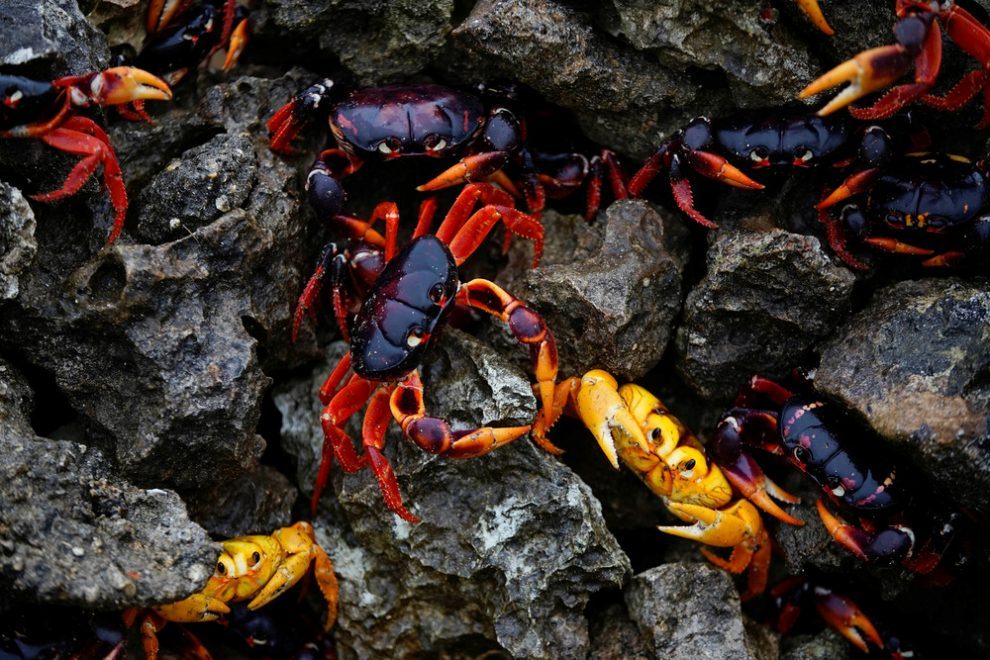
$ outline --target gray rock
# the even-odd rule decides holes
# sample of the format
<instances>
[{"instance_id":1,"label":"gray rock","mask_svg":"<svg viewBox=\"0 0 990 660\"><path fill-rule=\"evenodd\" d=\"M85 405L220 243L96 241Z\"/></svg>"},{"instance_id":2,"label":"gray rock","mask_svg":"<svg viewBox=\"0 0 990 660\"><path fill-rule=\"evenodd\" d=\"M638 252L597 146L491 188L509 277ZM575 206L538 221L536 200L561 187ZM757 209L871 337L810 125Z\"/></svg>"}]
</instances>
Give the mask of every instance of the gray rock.
<instances>
[{"instance_id":1,"label":"gray rock","mask_svg":"<svg viewBox=\"0 0 990 660\"><path fill-rule=\"evenodd\" d=\"M0 361L0 564L0 600L14 599L109 609L116 609L178 599L202 587L211 573L217 550L203 530L189 520L182 502L172 491L137 489L114 476L100 451L74 443L49 440L33 435L27 417L32 394L24 381L8 364Z\"/></svg>"},{"instance_id":2,"label":"gray rock","mask_svg":"<svg viewBox=\"0 0 990 660\"><path fill-rule=\"evenodd\" d=\"M582 128L593 140L639 158L651 153L659 141L658 133L667 133L693 113L680 111L657 117L660 111L691 106L698 96L696 87L664 68L648 56L621 48L612 40L594 29L589 15L557 0L483 0L475 4L468 18L453 31L453 51L446 62L467 80L514 79L529 85L550 101L575 112Z\"/></svg>"},{"instance_id":3,"label":"gray rock","mask_svg":"<svg viewBox=\"0 0 990 660\"><path fill-rule=\"evenodd\" d=\"M707 257L708 264L705 278L689 293L685 306L684 321L677 334L677 369L686 382L704 398L729 399L753 374L781 376L793 368L816 343L829 335L848 311L855 278L848 270L834 262L817 238L775 230L760 233L719 230Z\"/></svg>"},{"instance_id":4,"label":"gray rock","mask_svg":"<svg viewBox=\"0 0 990 660\"><path fill-rule=\"evenodd\" d=\"M627 609L622 604L612 604L591 624L591 646L588 656L589 660L610 660L616 658L624 658L630 660L648 660L655 657L648 647L639 630L630 618Z\"/></svg>"},{"instance_id":5,"label":"gray rock","mask_svg":"<svg viewBox=\"0 0 990 660\"><path fill-rule=\"evenodd\" d=\"M662 565L634 576L624 595L630 614L657 657L676 659L727 658L773 658L777 656L777 643L774 637L749 635L741 610L739 598L729 574L705 563L673 563Z\"/></svg>"},{"instance_id":6,"label":"gray rock","mask_svg":"<svg viewBox=\"0 0 990 660\"><path fill-rule=\"evenodd\" d=\"M781 660L840 660L852 657L853 647L840 635L829 627L815 635L786 636L782 639Z\"/></svg>"},{"instance_id":7,"label":"gray rock","mask_svg":"<svg viewBox=\"0 0 990 660\"><path fill-rule=\"evenodd\" d=\"M640 200L614 202L590 228L582 218L547 212L544 219L548 241L540 268L534 270L527 268L529 261L516 257L501 277L502 282L514 273L523 273L507 283L509 290L543 315L558 344L562 373L579 374L591 368L605 369L621 380L631 380L641 376L658 363L672 334L674 321L680 311L682 275L688 258L688 232L682 219Z\"/></svg>"},{"instance_id":8,"label":"gray rock","mask_svg":"<svg viewBox=\"0 0 990 660\"><path fill-rule=\"evenodd\" d=\"M439 55L451 27L451 17L454 7L454 0L373 0L369 2L353 2L341 0L315 4L304 0L271 0L258 14L259 29L276 35L289 49L301 41L317 45L322 56L328 59L337 58L365 85L395 82L397 78L419 72Z\"/></svg>"},{"instance_id":9,"label":"gray rock","mask_svg":"<svg viewBox=\"0 0 990 660\"><path fill-rule=\"evenodd\" d=\"M298 497L298 491L285 475L266 465L260 465L255 471L245 474L231 482L220 481L214 488L190 501L189 515L215 538L230 538L247 534L268 534L278 528L292 524L292 507Z\"/></svg>"},{"instance_id":10,"label":"gray rock","mask_svg":"<svg viewBox=\"0 0 990 660\"><path fill-rule=\"evenodd\" d=\"M770 27L761 21L761 8L746 0L731 0L715 3L704 0L679 0L664 2L645 0L613 0L599 8L599 22L609 34L626 40L638 50L652 52L673 71L692 67L723 72L727 76L734 100L740 107L764 107L784 104L792 100L796 92L817 76L820 69L808 54L808 46L782 23Z\"/></svg>"},{"instance_id":11,"label":"gray rock","mask_svg":"<svg viewBox=\"0 0 990 660\"><path fill-rule=\"evenodd\" d=\"M36 225L34 213L19 190L0 181L0 301L16 298L19 292L19 274L28 267L35 257L37 250L37 243L34 237Z\"/></svg>"},{"instance_id":12,"label":"gray rock","mask_svg":"<svg viewBox=\"0 0 990 660\"><path fill-rule=\"evenodd\" d=\"M320 541L334 559L341 582L341 614L336 638L343 658L450 651L487 640L490 649L503 648L514 656L541 657L584 656L588 646L587 622L582 613L590 592L619 583L628 571L628 561L602 522L600 507L583 484L567 469L523 438L484 457L459 462L428 455L392 434L386 452L397 474L406 505L424 520L415 527L400 520L384 506L377 484L367 470L332 479L340 507L332 526L325 514L320 520ZM437 355L424 366L428 410L450 419L455 427L516 423L533 418L529 381L498 353L461 334L449 330L437 346ZM343 345L338 344L329 361L308 379L276 394L275 401L283 416L283 437L290 452L297 452L303 489L309 486L322 440L318 422L320 406L314 394ZM329 510L334 503L325 496L320 509Z\"/></svg>"},{"instance_id":13,"label":"gray rock","mask_svg":"<svg viewBox=\"0 0 990 660\"><path fill-rule=\"evenodd\" d=\"M89 24L80 11L76 0L6 0L0 8L0 65L7 67L25 67L22 74L39 78L81 74L105 68L109 59L109 53L104 35Z\"/></svg>"},{"instance_id":14,"label":"gray rock","mask_svg":"<svg viewBox=\"0 0 990 660\"><path fill-rule=\"evenodd\" d=\"M817 388L857 412L875 431L907 452L934 482L965 506L985 513L990 510L990 389L986 376L990 368L990 287L985 280L967 282L957 279L943 278L901 282L876 292L871 304L849 320L835 338L824 347L816 379Z\"/></svg>"}]
</instances>

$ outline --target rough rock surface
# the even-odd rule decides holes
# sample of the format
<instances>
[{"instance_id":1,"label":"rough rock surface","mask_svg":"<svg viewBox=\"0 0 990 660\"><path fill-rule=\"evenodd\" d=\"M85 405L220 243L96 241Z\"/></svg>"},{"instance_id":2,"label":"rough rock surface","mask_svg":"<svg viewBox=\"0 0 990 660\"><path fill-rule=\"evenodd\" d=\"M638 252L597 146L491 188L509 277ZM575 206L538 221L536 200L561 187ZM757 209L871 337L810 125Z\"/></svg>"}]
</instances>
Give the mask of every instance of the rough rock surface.
<instances>
[{"instance_id":1,"label":"rough rock surface","mask_svg":"<svg viewBox=\"0 0 990 660\"><path fill-rule=\"evenodd\" d=\"M984 279L968 282L952 278L900 282L876 293L870 305L852 318L824 349L816 380L817 388L853 409L883 437L897 443L921 465L940 487L966 506L984 512L990 511L990 382L990 287Z\"/></svg>"},{"instance_id":2,"label":"rough rock surface","mask_svg":"<svg viewBox=\"0 0 990 660\"><path fill-rule=\"evenodd\" d=\"M855 277L848 270L834 261L816 238L775 230L761 233L720 230L707 255L707 274L686 298L684 320L677 333L677 368L684 380L700 395L707 398L728 399L755 373L773 377L786 375L816 343L829 335L848 312Z\"/></svg>"},{"instance_id":3,"label":"rough rock surface","mask_svg":"<svg viewBox=\"0 0 990 660\"><path fill-rule=\"evenodd\" d=\"M829 628L816 635L802 635L782 638L781 660L841 660L852 657L852 647L835 631Z\"/></svg>"},{"instance_id":4,"label":"rough rock surface","mask_svg":"<svg viewBox=\"0 0 990 660\"><path fill-rule=\"evenodd\" d=\"M6 67L23 66L22 74L42 78L46 76L75 75L105 68L109 55L105 37L85 20L76 2L67 2L59 0L5 0L0 23L0 64Z\"/></svg>"},{"instance_id":5,"label":"rough rock surface","mask_svg":"<svg viewBox=\"0 0 990 660\"><path fill-rule=\"evenodd\" d=\"M0 602L15 598L39 602L113 609L177 599L201 587L212 572L216 549L202 529L189 520L179 496L165 490L139 490L114 477L101 451L70 442L48 440L34 435L26 418L31 396L28 386L7 363L0 361L0 485Z\"/></svg>"},{"instance_id":6,"label":"rough rock surface","mask_svg":"<svg viewBox=\"0 0 990 660\"><path fill-rule=\"evenodd\" d=\"M658 657L677 659L751 658L756 659L777 657L776 639L749 635L741 610L738 596L730 575L707 564L683 562L662 565L634 576L625 593L626 602L630 614Z\"/></svg>"},{"instance_id":7,"label":"rough rock surface","mask_svg":"<svg viewBox=\"0 0 990 660\"><path fill-rule=\"evenodd\" d=\"M247 473L233 481L219 484L209 495L195 498L190 504L190 516L206 529L212 537L220 539L250 534L267 534L278 528L292 524L292 508L298 496L298 491L285 475L266 465L260 465L255 471Z\"/></svg>"},{"instance_id":8,"label":"rough rock surface","mask_svg":"<svg viewBox=\"0 0 990 660\"><path fill-rule=\"evenodd\" d=\"M439 55L449 31L454 4L453 0L375 0L357 3L346 0L334 0L315 5L304 0L270 0L260 13L275 25L269 25L259 15L263 29L285 34L281 48L298 43L300 35L315 42L321 55L329 59L336 57L356 76L362 85L396 82L397 78L418 72Z\"/></svg>"},{"instance_id":9,"label":"rough rock surface","mask_svg":"<svg viewBox=\"0 0 990 660\"><path fill-rule=\"evenodd\" d=\"M618 584L629 570L628 561L605 528L598 503L571 472L524 437L481 458L458 461L429 456L392 433L386 453L397 473L405 504L424 521L412 527L386 509L375 481L367 470L332 480L349 529L322 519L320 541L334 558L341 581L341 615L336 636L344 657L435 652L480 638L517 656L540 657L584 656L588 647L588 625L582 613L590 592ZM471 338L449 331L437 347L438 355L424 367L428 410L451 420L454 427L509 424L531 419L534 411L528 380L500 355ZM329 363L290 389L278 393L275 400L283 415L283 437L290 452L297 452L302 486L309 486L322 440L318 422L320 408L315 393L342 346L328 352ZM333 505L327 496L321 505L325 510Z\"/></svg>"},{"instance_id":10,"label":"rough rock surface","mask_svg":"<svg viewBox=\"0 0 990 660\"><path fill-rule=\"evenodd\" d=\"M607 660L615 658L622 658L630 660L648 660L655 657L637 627L631 620L625 607L619 603L610 606L593 622L591 632L591 646L588 656L589 660Z\"/></svg>"},{"instance_id":11,"label":"rough rock surface","mask_svg":"<svg viewBox=\"0 0 990 660\"><path fill-rule=\"evenodd\" d=\"M523 277L508 282L509 290L543 315L559 344L562 374L580 374L591 368L602 368L627 381L643 375L659 361L672 334L672 326L680 310L683 272L687 261L687 232L682 219L636 199L614 203L589 227L583 218L547 213L544 218L548 240L541 265L537 270L525 269ZM518 273L526 257L511 262L508 273Z\"/></svg>"},{"instance_id":12,"label":"rough rock surface","mask_svg":"<svg viewBox=\"0 0 990 660\"><path fill-rule=\"evenodd\" d=\"M37 244L34 238L34 233L36 224L34 215L30 207L19 190L0 181L0 301L15 298L19 292L19 283L18 276L34 260L37 250Z\"/></svg>"}]
</instances>

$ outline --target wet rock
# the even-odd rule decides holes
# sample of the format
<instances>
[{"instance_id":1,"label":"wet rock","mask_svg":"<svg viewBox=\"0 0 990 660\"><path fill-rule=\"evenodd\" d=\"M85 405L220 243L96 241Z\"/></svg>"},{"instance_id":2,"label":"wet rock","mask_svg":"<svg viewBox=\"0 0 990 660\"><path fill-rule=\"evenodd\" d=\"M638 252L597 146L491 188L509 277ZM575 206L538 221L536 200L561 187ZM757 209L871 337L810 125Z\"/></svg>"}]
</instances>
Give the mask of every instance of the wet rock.
<instances>
[{"instance_id":1,"label":"wet rock","mask_svg":"<svg viewBox=\"0 0 990 660\"><path fill-rule=\"evenodd\" d=\"M508 289L543 315L558 344L562 373L579 374L594 367L607 370L621 380L637 379L658 363L671 336L673 323L680 310L682 274L687 260L688 231L682 219L640 200L614 202L590 228L582 218L547 212L544 219L548 241L540 268L531 270L524 258L515 257L501 277L503 281L516 272L522 276L508 282Z\"/></svg>"},{"instance_id":2,"label":"wet rock","mask_svg":"<svg viewBox=\"0 0 990 660\"><path fill-rule=\"evenodd\" d=\"M6 0L0 8L0 65L7 67L19 67L19 74L42 79L66 75L76 75L105 68L110 58L105 37L85 20L75 0Z\"/></svg>"},{"instance_id":3,"label":"wet rock","mask_svg":"<svg viewBox=\"0 0 990 660\"><path fill-rule=\"evenodd\" d=\"M275 529L292 524L292 507L298 497L298 491L285 475L266 465L261 465L258 469L231 482L220 482L207 494L201 495L194 499L189 508L190 517L203 527L215 538L230 538L247 534L269 534Z\"/></svg>"},{"instance_id":4,"label":"wet rock","mask_svg":"<svg viewBox=\"0 0 990 660\"><path fill-rule=\"evenodd\" d=\"M638 50L652 53L673 70L683 70L689 67L722 72L726 75L736 103L741 107L766 107L784 104L792 100L796 92L818 75L820 68L810 57L805 43L780 23L770 26L761 21L761 9L746 0L712 3L705 0L687 0L658 3L647 0L613 0L599 8L599 22L609 34L627 41Z\"/></svg>"},{"instance_id":5,"label":"wet rock","mask_svg":"<svg viewBox=\"0 0 990 660\"><path fill-rule=\"evenodd\" d=\"M588 656L589 660L607 660L615 658L624 658L630 660L648 660L655 657L651 652L635 624L630 620L628 612L622 604L610 605L592 624L591 635L591 646Z\"/></svg>"},{"instance_id":6,"label":"wet rock","mask_svg":"<svg viewBox=\"0 0 990 660\"><path fill-rule=\"evenodd\" d=\"M938 486L968 508L987 513L990 509L990 410L990 289L985 280L967 282L953 277L901 282L876 292L870 305L854 316L824 348L816 379L817 388L853 410L884 438L899 445Z\"/></svg>"},{"instance_id":7,"label":"wet rock","mask_svg":"<svg viewBox=\"0 0 990 660\"><path fill-rule=\"evenodd\" d=\"M749 636L742 614L738 595L729 574L706 564L689 562L665 564L634 576L625 593L626 602L631 616L657 656L665 658L772 658L777 656L776 638Z\"/></svg>"},{"instance_id":8,"label":"wet rock","mask_svg":"<svg viewBox=\"0 0 990 660\"><path fill-rule=\"evenodd\" d=\"M19 283L18 276L35 258L37 250L37 243L34 237L36 225L34 214L19 190L0 181L0 301L16 298L19 292Z\"/></svg>"},{"instance_id":9,"label":"wet rock","mask_svg":"<svg viewBox=\"0 0 990 660\"><path fill-rule=\"evenodd\" d=\"M781 639L781 660L840 660L852 657L852 646L834 630L828 628L815 635L786 636Z\"/></svg>"},{"instance_id":10,"label":"wet rock","mask_svg":"<svg viewBox=\"0 0 990 660\"><path fill-rule=\"evenodd\" d=\"M113 609L177 599L201 587L211 573L216 550L204 531L189 520L182 502L174 493L162 490L139 490L115 477L101 452L75 443L49 440L33 435L27 417L31 393L24 380L7 364L0 361L0 564L0 591L3 601L10 597L29 601Z\"/></svg>"},{"instance_id":11,"label":"wet rock","mask_svg":"<svg viewBox=\"0 0 990 660\"><path fill-rule=\"evenodd\" d=\"M451 652L464 648L504 649L514 656L541 657L584 656L588 647L587 622L582 613L590 592L618 584L628 570L628 561L604 526L598 502L571 472L524 437L481 458L456 461L428 455L392 433L385 451L398 476L405 504L424 520L412 527L386 509L375 481L368 470L332 479L340 511L320 516L319 541L333 557L341 583L341 615L336 636L342 657ZM534 411L528 379L499 354L472 338L448 330L424 369L428 410L451 420L454 428L509 424L531 419ZM344 346L339 343L310 378L276 394L275 401L283 416L282 435L290 452L297 453L302 487L308 488L322 441L318 420L320 408L315 392ZM320 510L332 510L334 502L325 496Z\"/></svg>"},{"instance_id":12,"label":"wet rock","mask_svg":"<svg viewBox=\"0 0 990 660\"><path fill-rule=\"evenodd\" d=\"M453 31L453 52L446 60L465 80L474 81L503 78L519 81L537 90L548 100L575 112L583 130L594 140L638 158L648 156L658 143L657 133L668 133L693 113L689 111L668 112L672 108L683 108L693 105L697 95L696 87L681 76L673 74L646 55L623 49L593 27L590 16L568 4L552 0L483 0L475 4L468 18Z\"/></svg>"},{"instance_id":13,"label":"wet rock","mask_svg":"<svg viewBox=\"0 0 990 660\"><path fill-rule=\"evenodd\" d=\"M848 311L855 278L849 271L832 260L817 238L775 230L760 233L719 230L707 255L707 274L688 296L685 305L684 321L677 334L677 370L699 396L727 400L754 374L785 376L816 343L829 335Z\"/></svg>"},{"instance_id":14,"label":"wet rock","mask_svg":"<svg viewBox=\"0 0 990 660\"><path fill-rule=\"evenodd\" d=\"M802 502L794 505L788 505L784 508L791 515L806 522L804 526L797 526L781 523L775 525L772 535L778 545L789 574L802 574L811 566L829 573L863 571L868 566L840 546L831 536L822 523L816 507L816 500L823 495L810 479L794 475L788 482L788 491L800 497Z\"/></svg>"},{"instance_id":15,"label":"wet rock","mask_svg":"<svg viewBox=\"0 0 990 660\"><path fill-rule=\"evenodd\" d=\"M454 0L378 0L357 3L340 0L322 3L317 6L307 0L272 0L258 13L259 29L277 35L283 46L290 48L301 41L317 45L321 56L329 60L336 58L356 76L362 85L388 83L420 71L438 56L449 32ZM326 68L314 62L314 69Z\"/></svg>"}]
</instances>

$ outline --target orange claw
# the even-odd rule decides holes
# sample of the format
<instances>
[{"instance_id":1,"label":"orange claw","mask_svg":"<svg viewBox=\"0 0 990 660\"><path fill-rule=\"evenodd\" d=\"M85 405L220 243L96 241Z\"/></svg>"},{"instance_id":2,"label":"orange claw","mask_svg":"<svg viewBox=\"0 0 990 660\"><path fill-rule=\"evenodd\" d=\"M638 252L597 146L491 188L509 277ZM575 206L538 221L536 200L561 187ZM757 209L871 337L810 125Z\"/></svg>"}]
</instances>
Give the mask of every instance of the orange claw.
<instances>
[{"instance_id":1,"label":"orange claw","mask_svg":"<svg viewBox=\"0 0 990 660\"><path fill-rule=\"evenodd\" d=\"M795 0L798 6L818 29L828 36L831 36L835 33L826 20L817 0Z\"/></svg>"},{"instance_id":2,"label":"orange claw","mask_svg":"<svg viewBox=\"0 0 990 660\"><path fill-rule=\"evenodd\" d=\"M846 597L827 590L815 588L815 607L820 615L827 623L861 651L868 654L870 650L866 640L870 641L880 649L884 648L883 640L871 621L858 607L853 601Z\"/></svg>"},{"instance_id":3,"label":"orange claw","mask_svg":"<svg viewBox=\"0 0 990 660\"><path fill-rule=\"evenodd\" d=\"M685 156L689 165L696 171L705 176L738 188L749 189L765 189L764 185L752 179L721 156L702 151L691 150L686 152Z\"/></svg>"},{"instance_id":4,"label":"orange claw","mask_svg":"<svg viewBox=\"0 0 990 660\"><path fill-rule=\"evenodd\" d=\"M885 88L905 73L912 60L911 52L899 45L888 45L867 50L840 64L811 83L799 93L798 98L803 99L828 90L845 82L851 83L817 113L821 116L826 116L852 103L865 95Z\"/></svg>"},{"instance_id":5,"label":"orange claw","mask_svg":"<svg viewBox=\"0 0 990 660\"><path fill-rule=\"evenodd\" d=\"M421 192L438 190L462 183L466 183L474 181L482 181L494 174L506 163L506 153L497 151L476 154L465 157L433 179L417 188Z\"/></svg>"}]
</instances>

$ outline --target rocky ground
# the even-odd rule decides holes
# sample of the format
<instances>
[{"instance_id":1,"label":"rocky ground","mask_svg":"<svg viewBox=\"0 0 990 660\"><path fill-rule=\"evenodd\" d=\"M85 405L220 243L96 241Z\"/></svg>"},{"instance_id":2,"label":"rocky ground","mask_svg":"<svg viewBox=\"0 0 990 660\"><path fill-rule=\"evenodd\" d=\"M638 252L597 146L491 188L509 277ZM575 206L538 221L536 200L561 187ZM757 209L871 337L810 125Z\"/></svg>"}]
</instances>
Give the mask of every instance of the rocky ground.
<instances>
[{"instance_id":1,"label":"rocky ground","mask_svg":"<svg viewBox=\"0 0 990 660\"><path fill-rule=\"evenodd\" d=\"M57 187L74 160L35 141L0 142L0 623L0 642L59 617L62 629L86 638L91 614L174 600L203 587L222 537L270 530L305 516L322 441L316 390L344 349L329 321L289 341L294 303L328 233L307 206L300 186L326 135L315 129L297 156L285 159L268 150L264 121L295 92L325 75L348 85L431 80L456 85L512 80L525 84L575 118L575 137L616 150L631 169L667 135L696 115L725 116L741 108L787 104L811 78L863 48L890 42L891 1L822 0L837 36L823 37L787 0L610 0L425 0L268 0L253 3L253 40L238 69L226 75L204 70L177 89L174 102L151 108L155 126L104 117L129 185L130 209L122 239L105 249L112 211L97 181L58 205L29 202L27 196ZM990 282L978 273L937 274L874 258L870 273L853 272L832 255L810 209L823 183L804 178L757 194L698 184L698 197L723 227L708 233L675 211L658 185L647 200L611 203L590 225L566 202L544 214L548 249L538 270L520 241L504 259L494 243L468 266L472 274L494 278L543 313L558 340L564 377L597 367L653 388L704 439L739 387L755 373L781 378L798 366L813 372L817 390L847 410L863 442L876 442L924 475L920 503L939 498L965 509L974 537L959 579L939 589L899 568L867 567L829 541L814 511L815 492L793 474L786 484L803 491L805 528L781 527L774 575L809 569L851 589L881 624L908 637L922 655L990 655L986 550L980 523L990 511ZM633 476L611 470L582 426L565 420L551 436L568 452L559 460L524 439L477 460L453 462L424 454L393 432L386 452L419 525L406 524L386 509L371 473L335 474L314 523L341 581L340 617L333 639L339 657L497 657L832 658L855 653L847 643L813 623L782 639L764 626L768 603L741 606L734 578L704 562L693 545L654 530L671 519ZM0 71L46 79L108 67L111 53L140 44L143 2L118 0L11 0L0 6ZM488 321L446 333L423 367L429 408L460 426L527 424L536 410L524 352ZM391 198L412 218L423 165L371 164L347 182L355 215ZM979 158L986 134L972 130L978 110L935 116L935 138ZM956 79L967 61L949 44L946 78Z\"/></svg>"}]
</instances>

